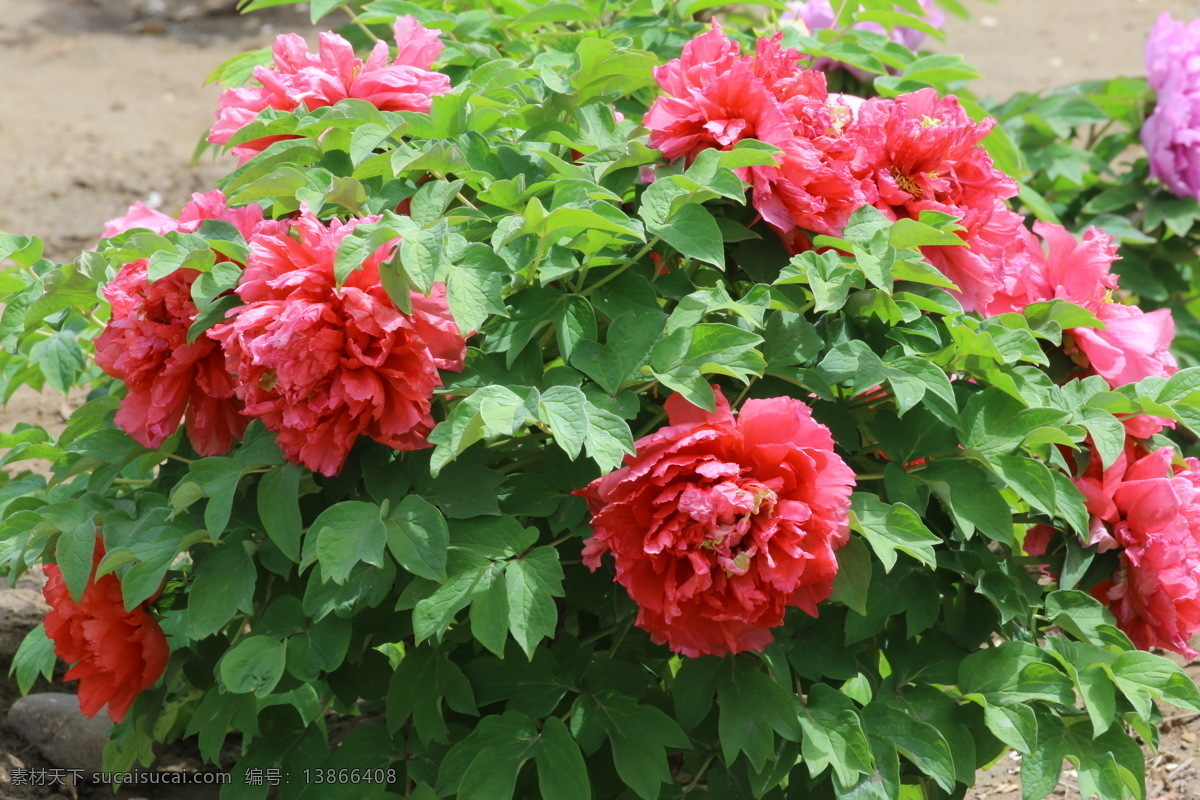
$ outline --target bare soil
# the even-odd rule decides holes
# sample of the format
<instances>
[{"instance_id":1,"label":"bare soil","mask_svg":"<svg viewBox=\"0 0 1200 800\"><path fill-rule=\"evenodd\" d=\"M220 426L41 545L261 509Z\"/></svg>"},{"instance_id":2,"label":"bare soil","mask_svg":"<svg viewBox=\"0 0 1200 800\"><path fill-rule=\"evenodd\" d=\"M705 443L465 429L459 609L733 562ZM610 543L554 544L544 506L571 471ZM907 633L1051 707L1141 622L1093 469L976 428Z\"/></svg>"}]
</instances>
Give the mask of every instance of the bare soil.
<instances>
[{"instance_id":1,"label":"bare soil","mask_svg":"<svg viewBox=\"0 0 1200 800\"><path fill-rule=\"evenodd\" d=\"M194 168L190 163L194 147L211 122L220 88L202 85L205 76L231 55L269 45L277 33L293 30L310 35L306 6L280 7L242 17L232 12L233 0L0 0L0 192L0 230L42 236L50 258L68 260L96 240L105 222L139 200L173 214L194 191L206 191L232 164L205 157ZM1089 79L1141 73L1145 34L1162 11L1187 19L1196 13L1195 0L1002 0L969 3L977 18L973 22L949 21L946 41L932 45L937 51L962 53L984 73L977 89L996 97ZM1152 800L1200 800L1200 719L1168 710L1159 753L1149 755L1148 798ZM80 398L21 391L0 412L0 431L24 421L58 429ZM50 767L0 722L0 795L22 798L75 798L72 790L9 786L4 768L15 758L25 767ZM1019 798L1019 760L1005 756L967 796L973 800ZM15 683L0 679L0 721L17 695ZM1055 798L1080 798L1073 774L1068 770ZM78 797L113 796L82 788ZM1200 664L1191 664L1188 671L1200 684Z\"/></svg>"}]
</instances>

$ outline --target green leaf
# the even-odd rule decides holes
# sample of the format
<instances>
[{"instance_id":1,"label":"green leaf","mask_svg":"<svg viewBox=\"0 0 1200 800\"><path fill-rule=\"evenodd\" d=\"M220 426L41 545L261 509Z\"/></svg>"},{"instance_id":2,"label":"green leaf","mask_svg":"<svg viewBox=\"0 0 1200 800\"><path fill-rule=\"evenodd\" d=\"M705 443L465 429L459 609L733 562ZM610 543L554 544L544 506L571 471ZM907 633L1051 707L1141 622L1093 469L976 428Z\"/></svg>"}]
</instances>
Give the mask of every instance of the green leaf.
<instances>
[{"instance_id":1,"label":"green leaf","mask_svg":"<svg viewBox=\"0 0 1200 800\"><path fill-rule=\"evenodd\" d=\"M845 786L853 785L859 776L872 772L872 756L857 708L850 698L823 683L816 683L810 689L800 723L803 731L802 754L810 774L815 778L832 766L839 783Z\"/></svg>"},{"instance_id":2,"label":"green leaf","mask_svg":"<svg viewBox=\"0 0 1200 800\"><path fill-rule=\"evenodd\" d=\"M869 587L871 578L871 556L866 546L861 539L853 537L837 552L838 570L830 600L834 602L839 602L861 615L866 616Z\"/></svg>"},{"instance_id":3,"label":"green leaf","mask_svg":"<svg viewBox=\"0 0 1200 800\"><path fill-rule=\"evenodd\" d=\"M63 520L50 520L62 531L55 546L55 558L71 596L78 604L92 573L96 546L97 528L95 515L79 501L72 501L66 505L70 507Z\"/></svg>"},{"instance_id":4,"label":"green leaf","mask_svg":"<svg viewBox=\"0 0 1200 800\"><path fill-rule=\"evenodd\" d=\"M875 552L887 571L894 567L898 558L897 552L903 552L931 567L936 566L935 546L943 541L930 531L912 509L903 504L887 505L875 495L866 493L853 493L851 500L851 527L861 533Z\"/></svg>"},{"instance_id":5,"label":"green leaf","mask_svg":"<svg viewBox=\"0 0 1200 800\"><path fill-rule=\"evenodd\" d=\"M218 662L218 674L225 689L234 694L254 692L257 697L269 695L282 677L286 660L286 652L284 643L273 637L262 635L253 635L239 641Z\"/></svg>"},{"instance_id":6,"label":"green leaf","mask_svg":"<svg viewBox=\"0 0 1200 800\"><path fill-rule=\"evenodd\" d=\"M725 266L724 251L724 240L716 220L710 211L700 204L687 204L671 215L667 221L661 224L647 224L648 232L659 237L686 257L711 264L723 270Z\"/></svg>"},{"instance_id":7,"label":"green leaf","mask_svg":"<svg viewBox=\"0 0 1200 800\"><path fill-rule=\"evenodd\" d=\"M380 513L380 508L374 504L358 501L345 501L326 508L312 524L307 534L301 567L306 567L315 560L320 563L323 577L339 584L345 583L353 567L361 561L382 568L384 561L384 549L388 542L388 532Z\"/></svg>"},{"instance_id":8,"label":"green leaf","mask_svg":"<svg viewBox=\"0 0 1200 800\"><path fill-rule=\"evenodd\" d=\"M53 671L57 661L54 642L48 638L44 626L40 623L24 637L13 657L9 672L16 675L18 688L22 695L28 694L39 675L48 680L52 679Z\"/></svg>"},{"instance_id":9,"label":"green leaf","mask_svg":"<svg viewBox=\"0 0 1200 800\"><path fill-rule=\"evenodd\" d=\"M252 554L247 551L245 536L227 539L207 553L197 566L188 593L188 629L198 640L216 633L239 612L248 612L252 610L257 575Z\"/></svg>"},{"instance_id":10,"label":"green leaf","mask_svg":"<svg viewBox=\"0 0 1200 800\"><path fill-rule=\"evenodd\" d=\"M1200 714L1200 689L1180 667L1164 657L1137 651L1121 653L1110 665L1111 673L1117 686L1136 707L1143 710L1142 717L1149 717L1148 704L1139 703L1139 697L1147 694L1174 705Z\"/></svg>"},{"instance_id":11,"label":"green leaf","mask_svg":"<svg viewBox=\"0 0 1200 800\"><path fill-rule=\"evenodd\" d=\"M514 638L531 660L536 646L543 637L553 637L558 618L557 609L553 598L563 596L563 574L557 551L552 547L544 546L535 549L523 557L509 561L504 569L509 613L509 628Z\"/></svg>"},{"instance_id":12,"label":"green leaf","mask_svg":"<svg viewBox=\"0 0 1200 800\"><path fill-rule=\"evenodd\" d=\"M449 531L446 521L439 510L421 497L409 494L389 514L386 520L386 540L388 549L404 569L421 577L440 582L446 580L446 565L449 542Z\"/></svg>"},{"instance_id":13,"label":"green leaf","mask_svg":"<svg viewBox=\"0 0 1200 800\"><path fill-rule=\"evenodd\" d=\"M288 464L270 469L264 474L258 486L256 495L257 509L265 531L272 542L291 560L298 563L301 556L301 538L303 534L303 525L299 504L299 487L302 471L298 466Z\"/></svg>"},{"instance_id":14,"label":"green leaf","mask_svg":"<svg viewBox=\"0 0 1200 800\"><path fill-rule=\"evenodd\" d=\"M552 716L543 721L540 740L535 754L541 797L545 800L590 800L592 793L585 761L578 745L563 722Z\"/></svg>"},{"instance_id":15,"label":"green leaf","mask_svg":"<svg viewBox=\"0 0 1200 800\"><path fill-rule=\"evenodd\" d=\"M659 312L645 312L627 311L616 317L609 326L605 345L585 339L577 343L570 357L570 364L590 377L610 395L616 395L625 382L635 377L639 368L649 362L652 351L667 322L667 316Z\"/></svg>"},{"instance_id":16,"label":"green leaf","mask_svg":"<svg viewBox=\"0 0 1200 800\"><path fill-rule=\"evenodd\" d=\"M386 698L387 724L390 733L395 734L411 718L418 737L425 745L432 741L447 743L449 731L444 720L443 699L446 706L460 713L476 715L477 711L471 684L458 666L448 660L440 650L429 646L417 646L409 649L392 676Z\"/></svg>"},{"instance_id":17,"label":"green leaf","mask_svg":"<svg viewBox=\"0 0 1200 800\"><path fill-rule=\"evenodd\" d=\"M83 352L74 334L68 331L59 331L37 342L30 348L29 360L38 367L48 383L60 393L66 394L74 384L77 376L86 366Z\"/></svg>"},{"instance_id":18,"label":"green leaf","mask_svg":"<svg viewBox=\"0 0 1200 800\"><path fill-rule=\"evenodd\" d=\"M790 741L801 741L797 699L749 659L725 659L717 686L717 700L720 710L718 732L725 764L732 764L739 752L745 753L754 771L760 771L775 754L774 731Z\"/></svg>"},{"instance_id":19,"label":"green leaf","mask_svg":"<svg viewBox=\"0 0 1200 800\"><path fill-rule=\"evenodd\" d=\"M862 714L865 729L871 735L891 743L909 760L947 792L953 791L956 783L953 758L948 743L937 728L889 705L873 701L865 707Z\"/></svg>"},{"instance_id":20,"label":"green leaf","mask_svg":"<svg viewBox=\"0 0 1200 800\"><path fill-rule=\"evenodd\" d=\"M204 514L205 525L210 534L215 538L219 538L224 532L231 516L234 497L241 478L247 469L240 463L231 458L221 457L211 457L192 462L189 466L187 480L177 485L172 493L172 504L177 510L186 506L177 495L185 487L190 483L199 486L204 496L209 498Z\"/></svg>"},{"instance_id":21,"label":"green leaf","mask_svg":"<svg viewBox=\"0 0 1200 800\"><path fill-rule=\"evenodd\" d=\"M507 315L502 296L509 271L508 265L485 245L475 244L469 248L463 260L449 274L446 285L448 304L460 331L465 336L470 336L480 329L490 315Z\"/></svg>"},{"instance_id":22,"label":"green leaf","mask_svg":"<svg viewBox=\"0 0 1200 800\"><path fill-rule=\"evenodd\" d=\"M964 535L969 536L977 529L990 538L1010 545L1014 544L1012 528L1012 513L1008 503L990 482L985 472L978 466L959 459L946 459L930 463L919 475L920 479L928 485L939 498Z\"/></svg>"},{"instance_id":23,"label":"green leaf","mask_svg":"<svg viewBox=\"0 0 1200 800\"><path fill-rule=\"evenodd\" d=\"M572 719L572 730L578 739L577 727L585 716L595 719L607 735L612 747L614 764L621 779L631 790L644 800L656 800L660 792L660 784L671 782L671 774L668 768L665 747L686 748L690 746L689 739L676 722L654 706L639 704L635 699L611 690L606 690L595 694L583 696L576 702Z\"/></svg>"},{"instance_id":24,"label":"green leaf","mask_svg":"<svg viewBox=\"0 0 1200 800\"><path fill-rule=\"evenodd\" d=\"M1036 716L1032 708L1024 704L1002 705L989 704L984 706L984 721L989 731L1004 743L1024 755L1032 754L1037 745L1037 731Z\"/></svg>"},{"instance_id":25,"label":"green leaf","mask_svg":"<svg viewBox=\"0 0 1200 800\"><path fill-rule=\"evenodd\" d=\"M541 393L538 409L539 419L550 427L556 443L574 460L580 453L588 437L589 425L586 396L581 389L571 386L554 386Z\"/></svg>"}]
</instances>

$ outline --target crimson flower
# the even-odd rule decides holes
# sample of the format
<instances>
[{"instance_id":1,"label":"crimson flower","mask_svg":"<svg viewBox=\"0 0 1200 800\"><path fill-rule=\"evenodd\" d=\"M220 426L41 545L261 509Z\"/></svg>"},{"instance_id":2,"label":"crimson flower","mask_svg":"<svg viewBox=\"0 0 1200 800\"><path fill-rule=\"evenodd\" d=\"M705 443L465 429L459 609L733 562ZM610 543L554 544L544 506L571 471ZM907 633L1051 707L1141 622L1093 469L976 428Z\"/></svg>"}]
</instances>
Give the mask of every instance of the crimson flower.
<instances>
[{"instance_id":1,"label":"crimson flower","mask_svg":"<svg viewBox=\"0 0 1200 800\"><path fill-rule=\"evenodd\" d=\"M639 607L636 624L650 633L653 640L689 657L762 649L774 639L770 629L782 623L787 607L797 607L816 617L817 604L829 596L838 567L834 552L848 541L848 507L855 474L835 452L829 429L813 420L808 405L786 397L746 401L736 419L719 390L715 412L704 412L676 394L666 401L669 426L636 442L636 455L626 457L624 466L576 492L588 501L595 536L585 545L584 563L595 571L604 553L612 553L617 579Z\"/></svg>"},{"instance_id":2,"label":"crimson flower","mask_svg":"<svg viewBox=\"0 0 1200 800\"><path fill-rule=\"evenodd\" d=\"M434 390L442 385L438 369L461 371L466 345L450 315L443 285L435 283L430 297L411 292L413 314L402 313L389 298L380 281L379 267L395 250L396 241L379 248L339 286L333 271L338 245L358 225L379 218L321 222L305 206L288 233L266 233L250 238L251 255L236 292L245 304L231 311L227 321L207 332L223 348L227 372L236 376L235 394L244 403L246 416L257 418L277 434L278 443L289 460L331 477L339 472L358 436L364 435L397 450L427 448L427 435L432 430L431 401Z\"/></svg>"},{"instance_id":3,"label":"crimson flower","mask_svg":"<svg viewBox=\"0 0 1200 800\"><path fill-rule=\"evenodd\" d=\"M54 642L55 653L72 666L65 675L65 680L79 680L80 709L87 717L93 717L106 705L113 722L121 722L136 696L156 682L166 667L169 649L164 633L146 608L149 600L130 611L125 610L119 579L112 573L96 579L95 571L105 551L98 541L95 551L92 571L79 604L72 599L58 565L47 564L43 567L48 579L43 589L44 599L51 608L44 621L47 636Z\"/></svg>"}]
</instances>

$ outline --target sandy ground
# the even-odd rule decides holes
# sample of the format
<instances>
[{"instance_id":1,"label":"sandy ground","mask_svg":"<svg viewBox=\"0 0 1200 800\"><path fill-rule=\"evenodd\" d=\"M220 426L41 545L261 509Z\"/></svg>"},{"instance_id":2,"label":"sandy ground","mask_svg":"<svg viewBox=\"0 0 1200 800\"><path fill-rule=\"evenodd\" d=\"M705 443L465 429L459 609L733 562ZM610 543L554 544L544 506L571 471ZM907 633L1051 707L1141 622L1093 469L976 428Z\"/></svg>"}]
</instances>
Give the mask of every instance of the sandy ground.
<instances>
[{"instance_id":1,"label":"sandy ground","mask_svg":"<svg viewBox=\"0 0 1200 800\"><path fill-rule=\"evenodd\" d=\"M97 238L105 220L119 215L137 199L173 213L193 191L206 191L229 164L215 164L207 156L196 169L189 164L194 145L210 123L220 89L201 85L205 76L228 56L270 44L277 32L308 29L305 7L286 7L242 17L219 12L230 0L0 0L0 169L0 230L41 235L51 258L68 260ZM1188 19L1198 11L1193 0L1000 0L992 4L976 0L970 3L978 18L970 23L950 20L946 41L932 45L937 51L962 53L984 73L977 90L996 97L1088 79L1141 73L1144 35L1163 10ZM1154 800L1200 800L1198 720L1178 715L1164 733L1162 753L1152 757L1148 797ZM51 428L61 425L73 402L58 396L20 393L0 413L0 430L9 430L17 421L36 422ZM969 796L975 800L1019 797L1018 762L1006 757ZM1057 797L1079 798L1069 772ZM0 755L19 746L0 729ZM11 692L0 692L0 715L7 709ZM0 795L16 791L0 785Z\"/></svg>"}]
</instances>

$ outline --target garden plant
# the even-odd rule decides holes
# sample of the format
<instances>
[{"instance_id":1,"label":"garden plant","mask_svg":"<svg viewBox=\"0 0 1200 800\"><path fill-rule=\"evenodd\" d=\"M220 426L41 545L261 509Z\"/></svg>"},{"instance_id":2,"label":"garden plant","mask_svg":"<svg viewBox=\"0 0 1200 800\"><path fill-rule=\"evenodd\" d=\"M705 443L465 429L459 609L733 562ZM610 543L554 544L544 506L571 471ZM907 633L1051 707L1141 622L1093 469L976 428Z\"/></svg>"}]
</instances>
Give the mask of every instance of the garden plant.
<instances>
[{"instance_id":1,"label":"garden plant","mask_svg":"<svg viewBox=\"0 0 1200 800\"><path fill-rule=\"evenodd\" d=\"M36 237L0 233L0 398L23 386L88 392L60 436L24 423L0 437L0 467L49 461L49 474L0 472L0 574L45 570L49 613L13 662L22 690L66 661L84 713L115 720L105 763L117 772L152 763L155 744L194 736L204 760L235 773L222 798L382 799L961 798L979 771L1016 750L1024 800L1050 795L1068 759L1085 798L1145 798L1144 747L1156 747L1161 702L1200 712L1200 691L1164 649L1191 659L1200 616L1200 410L1200 149L1200 60L1200 26L1163 18L1151 34L1146 77L1093 82L996 101L974 96L970 64L913 50L961 5L953 0L717 4L708 0L311 1L311 18L338 28L311 44L295 34L224 64L211 77L227 87L200 150L230 163L229 174L172 216L136 204L71 264L47 261ZM246 12L294 0L248 0Z\"/></svg>"}]
</instances>

